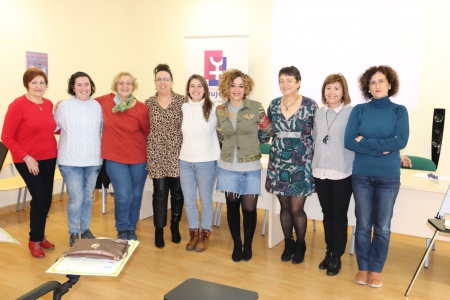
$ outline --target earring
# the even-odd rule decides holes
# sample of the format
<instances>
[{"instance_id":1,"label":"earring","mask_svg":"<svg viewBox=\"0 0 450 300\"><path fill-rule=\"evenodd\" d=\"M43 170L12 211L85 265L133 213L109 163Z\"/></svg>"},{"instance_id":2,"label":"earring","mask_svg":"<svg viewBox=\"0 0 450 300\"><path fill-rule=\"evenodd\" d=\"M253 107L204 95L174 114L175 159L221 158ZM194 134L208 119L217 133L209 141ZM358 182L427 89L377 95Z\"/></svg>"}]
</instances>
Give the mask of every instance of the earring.
<instances>
[{"instance_id":1,"label":"earring","mask_svg":"<svg viewBox=\"0 0 450 300\"><path fill-rule=\"evenodd\" d=\"M369 89L368 91L370 93L371 93Z\"/></svg>"},{"instance_id":2,"label":"earring","mask_svg":"<svg viewBox=\"0 0 450 300\"><path fill-rule=\"evenodd\" d=\"M391 88L391 86L389 86L389 91Z\"/></svg>"}]
</instances>

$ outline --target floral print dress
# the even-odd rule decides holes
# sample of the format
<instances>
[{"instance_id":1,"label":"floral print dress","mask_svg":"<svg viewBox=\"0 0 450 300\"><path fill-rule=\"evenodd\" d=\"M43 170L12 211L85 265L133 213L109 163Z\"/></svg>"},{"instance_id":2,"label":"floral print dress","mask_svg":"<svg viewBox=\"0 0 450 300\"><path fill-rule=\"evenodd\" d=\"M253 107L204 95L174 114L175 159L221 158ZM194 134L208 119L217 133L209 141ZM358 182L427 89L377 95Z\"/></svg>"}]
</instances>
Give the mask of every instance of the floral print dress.
<instances>
[{"instance_id":1,"label":"floral print dress","mask_svg":"<svg viewBox=\"0 0 450 300\"><path fill-rule=\"evenodd\" d=\"M268 109L268 116L272 124L275 135L270 149L268 169L265 187L268 192L279 195L299 197L300 196L307 196L314 192L314 186L311 166L313 155L313 143L312 132L314 121L314 114L318 107L315 101L307 97L303 96L301 105L297 111L287 120L282 113L281 108L281 97L273 100Z\"/></svg>"}]
</instances>

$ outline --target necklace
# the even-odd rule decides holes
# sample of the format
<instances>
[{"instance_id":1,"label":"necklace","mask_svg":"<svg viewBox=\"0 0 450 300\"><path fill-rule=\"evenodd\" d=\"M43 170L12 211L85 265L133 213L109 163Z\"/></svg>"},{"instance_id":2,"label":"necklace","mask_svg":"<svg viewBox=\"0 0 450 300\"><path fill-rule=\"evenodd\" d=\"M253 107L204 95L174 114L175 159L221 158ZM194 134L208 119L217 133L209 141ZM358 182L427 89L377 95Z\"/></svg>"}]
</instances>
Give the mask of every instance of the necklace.
<instances>
[{"instance_id":1,"label":"necklace","mask_svg":"<svg viewBox=\"0 0 450 300\"><path fill-rule=\"evenodd\" d=\"M322 139L324 140L322 140L324 144L327 144L330 138L329 134L330 132L330 128L331 128L339 113L339 111L336 115L330 125L328 125L328 111L331 109L328 109L326 113L327 130L327 135Z\"/></svg>"},{"instance_id":2,"label":"necklace","mask_svg":"<svg viewBox=\"0 0 450 300\"><path fill-rule=\"evenodd\" d=\"M289 105L286 104L287 102L285 97L283 97L283 103L285 107L285 111L287 112L289 108L290 107L296 103L299 97L299 94L296 99Z\"/></svg>"},{"instance_id":3,"label":"necklace","mask_svg":"<svg viewBox=\"0 0 450 300\"><path fill-rule=\"evenodd\" d=\"M36 102L30 99L28 95L25 95L28 101L29 101L35 104L40 110L41 111L44 109L42 108L44 107L40 106L44 104L43 98L42 100L41 98L39 102L41 103Z\"/></svg>"}]
</instances>

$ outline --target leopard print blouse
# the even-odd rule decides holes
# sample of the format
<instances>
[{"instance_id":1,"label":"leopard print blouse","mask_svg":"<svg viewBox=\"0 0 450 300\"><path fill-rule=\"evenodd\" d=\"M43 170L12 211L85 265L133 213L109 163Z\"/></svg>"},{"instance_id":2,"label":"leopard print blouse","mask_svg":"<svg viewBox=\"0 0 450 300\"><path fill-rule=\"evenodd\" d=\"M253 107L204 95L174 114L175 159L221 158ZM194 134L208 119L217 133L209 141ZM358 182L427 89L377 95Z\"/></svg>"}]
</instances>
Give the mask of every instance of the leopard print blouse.
<instances>
[{"instance_id":1,"label":"leopard print blouse","mask_svg":"<svg viewBox=\"0 0 450 300\"><path fill-rule=\"evenodd\" d=\"M158 103L156 94L148 98L145 102L149 109L150 129L150 133L147 139L147 163L146 168L151 178L179 177L179 158L182 141L182 133L181 129L182 119L182 112L181 107L185 101L185 97L179 94L173 93L173 97L171 102L167 108L163 109Z\"/></svg>"}]
</instances>

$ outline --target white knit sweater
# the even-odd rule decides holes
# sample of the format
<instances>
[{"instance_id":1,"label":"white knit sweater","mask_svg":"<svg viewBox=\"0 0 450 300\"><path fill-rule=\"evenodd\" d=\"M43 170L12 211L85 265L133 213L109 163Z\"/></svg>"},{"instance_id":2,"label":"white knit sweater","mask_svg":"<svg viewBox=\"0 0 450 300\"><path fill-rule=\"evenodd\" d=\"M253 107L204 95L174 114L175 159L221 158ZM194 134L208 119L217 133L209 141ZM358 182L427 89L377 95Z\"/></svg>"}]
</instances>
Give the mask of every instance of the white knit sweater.
<instances>
[{"instance_id":1,"label":"white knit sweater","mask_svg":"<svg viewBox=\"0 0 450 300\"><path fill-rule=\"evenodd\" d=\"M215 114L216 106L215 104L211 110L208 122L205 121L203 114L203 106L204 100L196 103L189 99L189 101L182 106L183 117L182 124L182 129L183 141L180 154L180 159L189 162L205 162L218 160L220 155L220 147L216 131L217 121Z\"/></svg>"},{"instance_id":2,"label":"white knit sweater","mask_svg":"<svg viewBox=\"0 0 450 300\"><path fill-rule=\"evenodd\" d=\"M81 101L73 97L64 101L59 104L54 116L56 122L61 131L58 147L58 164L68 166L84 167L85 166L97 166L102 164L101 153L101 136L103 121L102 110L100 104L91 97L85 101Z\"/></svg>"}]
</instances>

